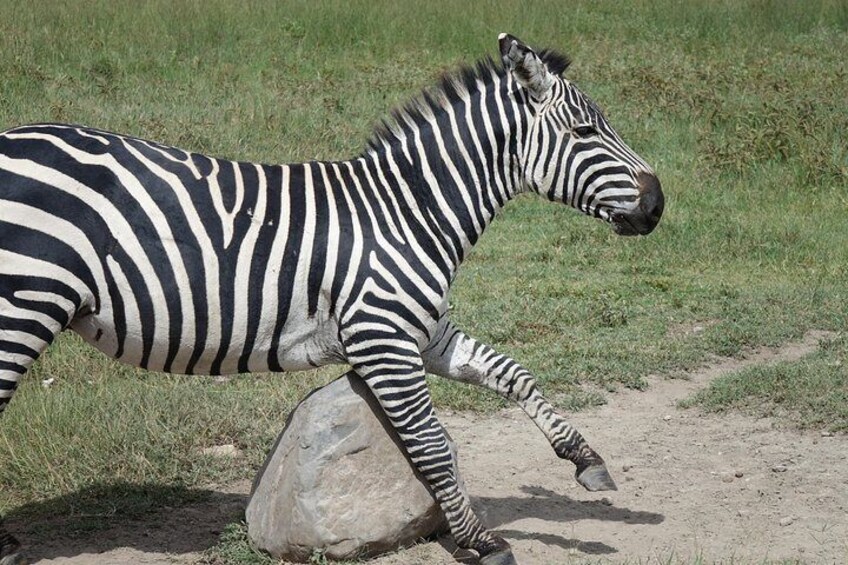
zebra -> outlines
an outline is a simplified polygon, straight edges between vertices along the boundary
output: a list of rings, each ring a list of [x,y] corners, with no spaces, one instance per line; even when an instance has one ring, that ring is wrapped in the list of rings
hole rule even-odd
[[[489,56],[449,74],[383,120],[360,155],[348,160],[275,165],[222,160],[133,137],[75,125],[35,123],[0,133],[0,411],[7,406],[23,374],[61,331],[69,327],[97,349],[118,360],[152,370],[189,374],[225,374],[265,371],[286,372],[347,363],[378,400],[411,461],[431,487],[458,546],[475,551],[486,565],[516,563],[509,543],[484,527],[458,486],[458,472],[425,382],[426,373],[485,387],[520,405],[547,438],[557,456],[574,462],[576,480],[589,491],[616,489],[603,460],[543,396],[532,373],[509,357],[467,335],[449,320],[448,294],[458,268],[498,211],[518,194],[531,191],[606,222],[620,235],[648,235],[664,213],[664,196],[655,171],[614,132],[598,106],[563,76],[570,59],[553,49],[535,50],[510,34],[499,35],[499,62]],[[0,525],[0,565],[19,562],[19,543]]]

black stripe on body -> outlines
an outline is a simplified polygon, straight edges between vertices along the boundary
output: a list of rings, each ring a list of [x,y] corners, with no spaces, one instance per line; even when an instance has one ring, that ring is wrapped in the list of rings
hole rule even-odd
[[[315,203],[315,229],[311,235],[312,239],[311,254],[307,280],[308,310],[307,315],[311,317],[316,315],[326,263],[329,230],[336,227],[329,225],[329,206],[327,198],[329,187],[325,186],[322,172],[316,164],[311,163],[307,165],[311,168],[312,176],[312,187],[307,187],[313,191]]]
[[[277,285],[278,296],[277,311],[277,319],[273,332],[269,354],[268,365],[271,371],[282,371],[279,348],[282,334],[289,315],[292,295],[295,289],[295,283],[298,260],[302,241],[305,210],[305,191],[309,189],[304,183],[304,165],[296,165],[289,167],[288,182],[281,189],[289,192],[289,210],[281,210],[281,214],[289,217],[289,230],[282,258]]]
[[[329,267],[335,270],[335,274],[330,291],[330,312],[336,313],[337,309],[337,304],[349,269],[352,262],[352,257],[354,242],[354,232],[352,211],[348,206],[345,196],[346,190],[340,177],[336,172],[337,168],[328,165],[325,170],[330,184],[326,188],[332,192],[336,208],[339,236],[336,263]]]
[[[249,372],[249,361],[255,346],[261,319],[264,280],[267,270],[272,267],[269,264],[270,254],[274,238],[280,223],[281,210],[280,191],[282,187],[282,169],[278,166],[261,166],[259,173],[251,163],[240,163],[245,185],[258,186],[258,174],[264,175],[267,187],[266,210],[265,214],[266,220],[261,229],[255,244],[251,262],[247,289],[236,290],[236,292],[246,291],[248,295],[247,324],[243,348],[238,361],[238,372]]]
[[[222,365],[227,358],[233,337],[233,326],[235,319],[235,302],[245,290],[237,288],[236,279],[238,269],[242,268],[238,261],[242,246],[254,219],[250,214],[245,212],[237,215],[234,220],[231,239],[227,245],[215,245],[215,252],[218,257],[219,295],[221,326],[221,338],[219,348],[208,372],[212,374],[220,374]],[[230,171],[223,176],[219,175],[223,194],[230,194],[231,203],[229,205],[224,201],[224,209],[231,210],[235,201],[235,178],[232,168],[237,164],[227,161],[218,161],[220,171]],[[243,199],[240,210],[256,212],[258,200],[258,181],[250,184],[245,183]],[[256,172],[253,168],[252,179],[256,179]],[[253,167],[242,167],[247,170]],[[230,185],[224,185],[225,180]],[[225,186],[231,189],[226,191]]]

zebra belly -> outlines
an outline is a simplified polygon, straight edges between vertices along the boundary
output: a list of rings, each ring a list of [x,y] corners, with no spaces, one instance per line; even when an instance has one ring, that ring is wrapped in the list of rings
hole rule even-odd
[[[180,343],[175,351],[169,342],[153,341],[145,360],[145,346],[142,334],[128,332],[124,335],[122,351],[118,354],[118,337],[111,317],[94,314],[89,314],[74,320],[70,327],[89,344],[111,357],[132,365],[154,370],[176,373],[207,374],[233,374],[241,372],[239,365],[245,350],[244,340],[234,336],[225,353],[218,347],[196,349],[195,344]],[[334,320],[315,317],[307,318],[295,320],[290,319],[280,336],[278,346],[273,348],[273,330],[262,332],[248,352],[247,372],[263,372],[276,369],[268,361],[273,358],[283,371],[296,371],[345,362],[338,336],[338,327]],[[173,362],[169,368],[165,366],[169,356],[176,360],[197,358],[191,367]],[[277,353],[272,356],[272,349]]]

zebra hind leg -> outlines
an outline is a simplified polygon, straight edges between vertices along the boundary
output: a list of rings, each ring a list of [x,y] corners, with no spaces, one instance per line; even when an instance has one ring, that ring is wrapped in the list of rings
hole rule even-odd
[[[46,302],[37,302],[20,299],[9,300],[0,292],[0,423],[4,411],[8,406],[21,379],[33,363],[72,317],[75,306],[71,305],[65,310],[65,316],[57,316],[56,307]],[[7,531],[0,516],[0,565],[24,565],[26,561],[21,551],[21,543]],[[2,285],[3,280],[0,276],[0,291],[3,290]],[[22,290],[19,294],[27,296]]]
[[[25,565],[26,561],[20,552],[21,546],[17,539],[5,530],[2,519],[0,519],[0,565]]]

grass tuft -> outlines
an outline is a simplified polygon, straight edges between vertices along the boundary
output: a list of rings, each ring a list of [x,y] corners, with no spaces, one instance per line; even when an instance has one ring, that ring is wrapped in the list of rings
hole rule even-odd
[[[769,365],[753,366],[715,380],[707,387],[680,404],[684,407],[698,406],[709,412],[723,412],[732,409],[759,416],[770,416],[803,429],[823,429],[833,432],[848,432],[848,336],[842,334],[834,338],[821,341],[820,350],[796,362],[781,362]]]

